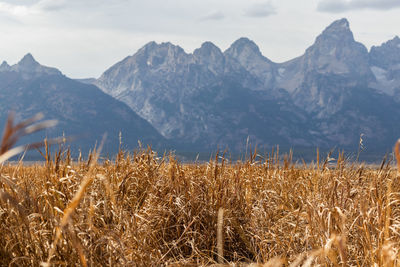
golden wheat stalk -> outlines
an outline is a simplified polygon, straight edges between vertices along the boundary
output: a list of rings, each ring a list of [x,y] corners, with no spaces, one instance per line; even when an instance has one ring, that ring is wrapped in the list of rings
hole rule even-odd
[[[217,233],[217,247],[218,259],[218,263],[221,264],[224,262],[224,250],[223,245],[224,241],[223,234],[223,224],[224,212],[223,208],[219,208],[218,213]]]
[[[63,212],[63,216],[61,219],[60,224],[56,229],[56,233],[52,245],[48,254],[47,262],[40,264],[43,266],[50,266],[50,262],[55,252],[57,244],[61,238],[62,233],[63,229],[67,226],[71,216],[78,206],[83,197],[85,192],[90,185],[93,181],[95,177],[94,172],[95,167],[103,146],[106,138],[106,133],[102,140],[98,150],[95,148],[92,154],[93,156],[91,163],[90,161],[89,169],[87,173],[83,179],[78,190],[71,201]],[[87,266],[86,259],[82,254],[82,249],[77,249],[80,256],[81,263],[83,266]]]

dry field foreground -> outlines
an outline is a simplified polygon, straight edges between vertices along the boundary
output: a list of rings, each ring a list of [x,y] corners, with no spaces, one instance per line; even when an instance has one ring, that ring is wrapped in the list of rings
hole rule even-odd
[[[397,266],[400,262],[399,250],[400,246],[400,183],[397,171],[385,160],[379,169],[347,163],[339,156],[334,166],[329,166],[326,160],[312,166],[300,167],[291,163],[288,157],[280,162],[275,152],[263,158],[251,154],[246,162],[229,162],[221,158],[207,163],[189,164],[178,163],[173,156],[158,158],[148,149],[131,154],[120,152],[114,161],[107,160],[98,164],[93,153],[88,161],[71,162],[68,152],[47,157],[46,164],[29,166],[4,164],[0,169],[0,266],[120,266],[201,265],[224,264],[272,266],[313,266],[317,265],[348,266]]]

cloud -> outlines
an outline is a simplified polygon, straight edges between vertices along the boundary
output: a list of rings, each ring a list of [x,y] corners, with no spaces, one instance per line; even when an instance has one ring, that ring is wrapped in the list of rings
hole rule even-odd
[[[276,14],[276,8],[269,2],[264,2],[266,3],[261,3],[255,4],[248,8],[245,12],[245,16],[252,17],[260,18],[261,17],[268,17],[268,16]]]
[[[36,7],[44,11],[50,11],[48,12],[57,11],[67,8],[67,1],[61,0],[42,0],[36,4]]]
[[[353,10],[372,9],[377,10],[389,10],[397,8],[400,8],[400,0],[323,0],[318,3],[317,10],[321,12],[335,13],[339,13],[348,11]]]
[[[27,6],[23,5],[19,5],[11,4],[4,2],[0,2],[0,12],[4,13],[8,15],[19,17],[25,16],[31,13],[31,11]]]
[[[221,20],[225,18],[225,15],[220,11],[213,11],[205,15],[200,18],[201,21],[216,20]]]
[[[10,16],[20,18],[26,17],[32,15],[37,15],[42,13],[42,11],[48,11],[53,10],[57,7],[59,7],[60,3],[65,3],[65,0],[22,0],[16,1],[4,0],[0,2],[0,12],[1,12]]]
[[[5,3],[7,3],[15,5],[25,5],[25,6],[34,4],[40,1],[38,0],[1,0],[0,2]]]

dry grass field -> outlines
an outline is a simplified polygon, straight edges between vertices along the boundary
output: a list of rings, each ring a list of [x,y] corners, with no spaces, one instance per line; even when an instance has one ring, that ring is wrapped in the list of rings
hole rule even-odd
[[[376,168],[346,162],[340,154],[334,162],[327,159],[316,160],[315,164],[300,166],[291,162],[290,155],[281,158],[276,152],[261,156],[251,152],[245,161],[231,162],[220,155],[206,163],[181,164],[171,155],[159,157],[148,148],[130,153],[122,151],[112,160],[97,161],[96,150],[85,160],[72,161],[68,150],[51,155],[46,146],[41,149],[46,163],[27,166],[21,163],[12,165],[4,163],[0,168],[0,266],[196,266],[201,265],[268,266],[398,266],[400,262],[399,250],[400,246],[400,184],[398,171],[387,160]],[[10,125],[8,137],[3,138],[0,159],[11,150],[10,136],[17,132]]]

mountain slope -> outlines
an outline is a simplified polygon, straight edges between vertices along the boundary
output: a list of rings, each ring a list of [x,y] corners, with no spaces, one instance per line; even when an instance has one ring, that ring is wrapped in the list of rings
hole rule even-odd
[[[4,62],[0,68],[0,121],[4,122],[9,111],[15,111],[18,119],[25,119],[38,112],[44,113],[47,119],[57,119],[60,123],[53,129],[49,130],[47,134],[54,136],[63,134],[68,135],[76,135],[81,137],[74,141],[74,145],[80,147],[86,151],[94,146],[96,141],[100,141],[103,133],[108,132],[107,145],[108,151],[117,151],[119,143],[118,137],[121,130],[124,144],[133,147],[137,145],[137,140],[158,145],[164,142],[164,138],[148,123],[132,111],[128,106],[104,93],[95,86],[81,83],[68,78],[55,69],[42,66],[28,53],[18,64],[11,66]]]

